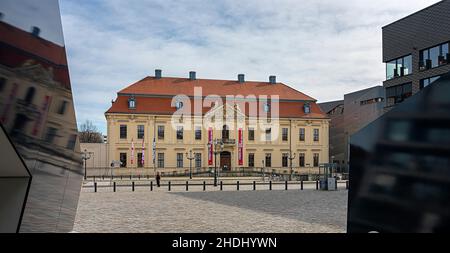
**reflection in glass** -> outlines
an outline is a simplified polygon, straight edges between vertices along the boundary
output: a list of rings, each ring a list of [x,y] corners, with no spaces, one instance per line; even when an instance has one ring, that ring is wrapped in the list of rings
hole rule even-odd
[[[67,62],[58,3],[58,0],[38,1],[1,0],[0,5],[2,16],[0,23],[0,122],[11,139],[15,147],[31,173],[32,178],[19,232],[68,232],[72,231],[81,185],[82,171],[77,129]],[[0,195],[0,199],[7,198],[1,194],[8,194],[8,197],[14,196],[14,192],[2,191]],[[0,201],[0,210],[4,208]],[[7,168],[0,167],[0,172]]]

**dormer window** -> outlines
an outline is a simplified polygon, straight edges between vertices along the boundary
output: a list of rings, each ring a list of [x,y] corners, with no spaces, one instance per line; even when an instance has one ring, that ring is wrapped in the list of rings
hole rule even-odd
[[[135,109],[136,107],[136,101],[134,97],[130,97],[128,100],[128,108],[131,109]]]
[[[310,104],[309,103],[305,103],[303,107],[304,107],[304,112],[305,114],[309,114],[310,112]]]
[[[175,104],[175,106],[177,110],[183,107],[183,102],[179,101],[178,100]]]
[[[263,105],[264,109],[264,112],[269,112],[270,110],[270,104],[268,102],[264,103],[264,107]]]

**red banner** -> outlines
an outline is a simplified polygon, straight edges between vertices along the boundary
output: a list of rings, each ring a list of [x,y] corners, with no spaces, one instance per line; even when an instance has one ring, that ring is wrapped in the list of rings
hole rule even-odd
[[[45,98],[41,108],[41,110],[33,128],[32,135],[36,137],[41,127],[41,125],[42,121],[46,118],[49,105],[51,100],[50,96],[46,95]]]
[[[213,137],[212,128],[209,128],[208,131],[208,165],[212,165],[213,163]]]
[[[239,128],[238,135],[238,163],[239,165],[243,165],[243,137],[242,128]]]
[[[18,86],[15,82],[13,86],[13,87],[9,96],[6,104],[4,109],[2,117],[0,118],[0,122],[4,124],[6,124],[6,123],[8,119],[9,111],[14,99],[15,99],[18,88]]]

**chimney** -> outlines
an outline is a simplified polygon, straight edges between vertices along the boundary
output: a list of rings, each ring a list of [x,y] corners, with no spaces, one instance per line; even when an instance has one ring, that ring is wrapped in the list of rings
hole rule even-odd
[[[244,74],[238,74],[238,82],[240,83],[244,83],[245,81]]]
[[[33,25],[32,30],[31,32],[33,36],[39,37],[40,32],[40,28],[35,26],[34,27]]]
[[[4,16],[4,15],[1,11],[0,13],[0,21],[2,21]]]
[[[190,71],[189,74],[189,80],[196,80],[196,72],[194,71]]]
[[[276,76],[272,75],[273,76],[269,76],[269,83],[272,84],[276,84]]]
[[[160,79],[162,76],[162,70],[158,69],[155,69],[155,79]]]

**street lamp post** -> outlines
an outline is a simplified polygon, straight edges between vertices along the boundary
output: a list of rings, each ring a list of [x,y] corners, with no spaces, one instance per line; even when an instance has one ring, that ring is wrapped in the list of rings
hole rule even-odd
[[[87,177],[87,160],[91,158],[91,156],[92,152],[87,152],[87,149],[85,149],[82,155],[82,158],[84,162],[84,178],[86,181]]]
[[[295,154],[296,156],[295,152],[293,156],[292,157],[292,152],[291,152],[289,157],[288,157],[290,161],[290,175],[289,179],[291,182],[292,178],[293,171],[292,164],[292,160],[295,159]]]
[[[186,152],[186,156],[188,160],[189,158],[190,163],[189,174],[189,178],[192,179],[192,161],[195,157],[195,153],[194,152],[193,154],[191,149],[188,154],[188,152]]]
[[[217,154],[220,154],[222,152],[224,145],[222,141],[216,139],[214,142],[214,159],[215,163],[214,176],[214,186],[217,186],[217,175],[218,177],[217,168]]]
[[[264,162],[264,158],[262,161],[262,168],[263,182],[265,179],[265,173]]]

